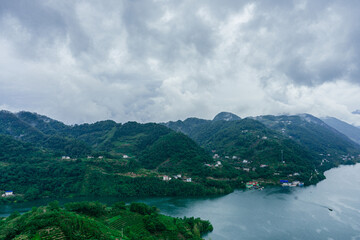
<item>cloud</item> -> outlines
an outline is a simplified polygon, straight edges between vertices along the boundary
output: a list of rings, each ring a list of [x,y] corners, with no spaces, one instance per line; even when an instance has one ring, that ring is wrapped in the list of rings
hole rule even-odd
[[[211,118],[220,111],[232,111],[244,117],[249,115],[310,112],[316,115],[329,115],[360,124],[360,118],[350,113],[359,108],[360,103],[354,91],[359,90],[360,62],[360,17],[357,12],[360,3],[356,1],[279,1],[275,2],[245,1],[169,1],[165,0],[143,1],[46,1],[4,0],[0,5],[0,106],[10,110],[27,110],[39,112],[69,123],[91,122],[109,118],[122,122],[133,120],[144,122],[176,120],[192,116]]]

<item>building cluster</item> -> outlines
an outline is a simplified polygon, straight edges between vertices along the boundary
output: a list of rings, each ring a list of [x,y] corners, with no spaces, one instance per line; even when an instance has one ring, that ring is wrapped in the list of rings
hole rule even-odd
[[[15,196],[13,192],[14,191],[5,191],[5,193],[0,196],[4,197],[8,197]]]
[[[280,180],[280,182],[281,186],[286,187],[300,187],[304,186],[304,183],[299,181],[294,181],[290,182],[289,180]]]
[[[216,161],[216,163],[214,164],[209,164],[205,163],[204,165],[208,167],[218,167],[222,166],[222,165],[221,161]]]
[[[94,159],[94,156],[87,156],[87,159]],[[103,157],[105,156],[99,156],[96,158],[101,159],[105,158]]]
[[[181,174],[176,174],[178,175],[174,175],[173,177],[167,176],[169,175],[164,175],[163,177],[163,181],[169,181],[173,179],[174,177],[174,179],[183,180],[185,182],[192,182],[192,178],[184,177],[183,178]]]
[[[263,186],[262,188],[259,183],[256,181],[251,181],[246,183],[246,188],[249,189],[256,189],[263,190]]]

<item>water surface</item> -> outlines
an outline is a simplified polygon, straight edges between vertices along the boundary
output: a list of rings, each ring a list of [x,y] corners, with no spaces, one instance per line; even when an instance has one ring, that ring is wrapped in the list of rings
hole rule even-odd
[[[312,187],[284,189],[279,187],[265,189],[261,191],[256,190],[246,191],[238,191],[222,197],[202,198],[149,198],[136,200],[158,207],[162,213],[176,217],[191,216],[199,217],[210,220],[215,230],[204,238],[209,239],[298,239],[360,239],[360,164],[352,166],[344,166],[325,172],[327,179]],[[35,205],[45,205],[50,199],[27,203],[0,206],[0,215],[4,216],[15,210],[22,212],[26,211]],[[60,199],[60,202],[84,200],[97,200],[110,204],[120,199],[112,198],[83,199]],[[129,202],[135,199],[121,199]]]

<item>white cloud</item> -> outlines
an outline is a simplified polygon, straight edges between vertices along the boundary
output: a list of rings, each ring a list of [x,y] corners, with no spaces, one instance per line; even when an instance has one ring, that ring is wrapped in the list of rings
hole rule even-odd
[[[69,123],[90,122],[109,118],[122,122],[130,120],[145,121],[164,121],[182,119],[191,116],[211,118],[220,111],[231,111],[243,117],[251,115],[307,112],[320,116],[330,115],[360,125],[359,116],[350,113],[360,107],[360,102],[355,93],[359,91],[360,31],[357,24],[360,17],[356,10],[359,5],[358,1],[287,1],[274,3],[247,1],[186,1],[182,2],[168,1],[37,1],[30,3],[5,0],[0,7],[0,106],[7,109],[35,111]]]

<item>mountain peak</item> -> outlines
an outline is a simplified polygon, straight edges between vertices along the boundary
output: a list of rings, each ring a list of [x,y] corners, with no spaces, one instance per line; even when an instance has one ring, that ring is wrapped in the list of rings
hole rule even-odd
[[[218,114],[214,117],[213,121],[233,121],[240,120],[242,119],[238,116],[232,113],[228,112],[222,112]]]

